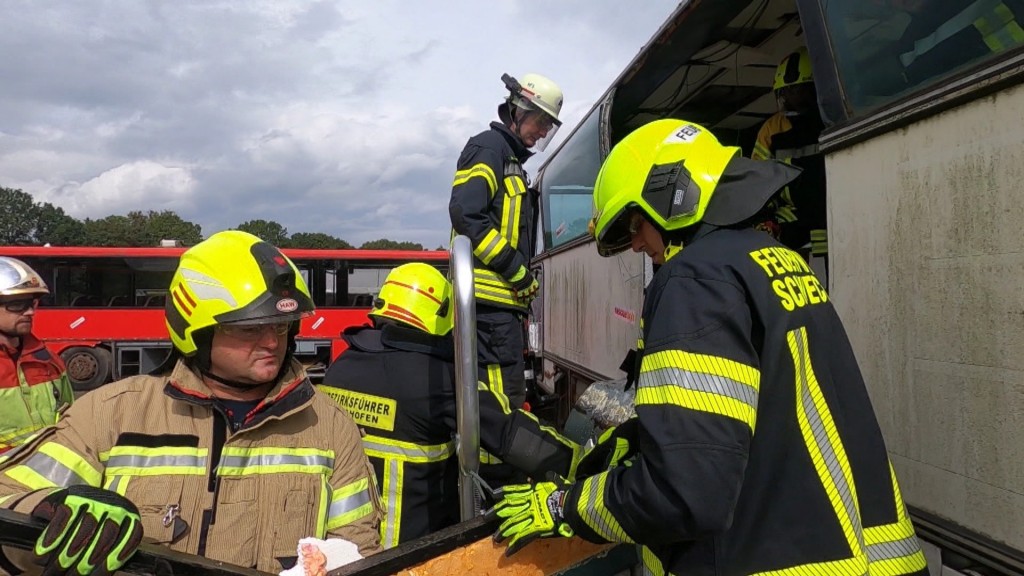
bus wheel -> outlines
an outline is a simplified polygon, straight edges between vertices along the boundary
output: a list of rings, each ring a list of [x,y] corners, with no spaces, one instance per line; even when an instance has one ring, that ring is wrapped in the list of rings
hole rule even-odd
[[[79,391],[86,391],[94,389],[107,382],[111,374],[112,356],[108,350],[98,347],[72,347],[61,353],[61,357],[67,367],[68,375],[74,390]]]

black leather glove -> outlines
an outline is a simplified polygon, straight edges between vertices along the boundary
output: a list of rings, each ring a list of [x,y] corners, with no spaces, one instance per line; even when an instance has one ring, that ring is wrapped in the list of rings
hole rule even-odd
[[[143,536],[140,514],[135,504],[115,492],[90,486],[77,485],[53,492],[33,509],[32,516],[49,522],[33,548],[37,563],[44,566],[43,576],[64,575],[108,575],[122,567],[137,549]]]

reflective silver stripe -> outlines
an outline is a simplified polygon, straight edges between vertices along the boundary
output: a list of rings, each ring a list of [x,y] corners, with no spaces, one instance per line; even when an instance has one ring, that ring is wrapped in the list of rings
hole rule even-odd
[[[387,454],[403,460],[408,460],[415,459],[420,460],[425,459],[433,461],[440,460],[454,454],[454,442],[443,445],[422,447],[423,446],[400,446],[372,440],[364,437],[363,442],[364,449],[372,450]]]
[[[121,482],[124,477],[125,476],[119,475],[113,477],[113,479],[107,489],[112,492],[118,492]]]
[[[88,485],[88,482],[77,473],[52,457],[41,452],[36,452],[25,461],[23,465],[44,477],[58,487],[65,488],[74,485]]]
[[[814,403],[806,376],[809,368],[806,364],[807,353],[803,330],[794,330],[793,333],[798,352],[797,376],[801,384],[801,396],[800,400],[816,443],[821,453],[832,480],[840,496],[847,514],[849,517],[855,534],[863,547],[864,539],[861,519],[857,505],[853,500],[851,487],[847,483],[836,454],[827,435],[822,418]]]
[[[386,478],[387,486],[387,504],[384,540],[381,545],[386,549],[392,548],[398,545],[398,539],[399,535],[397,525],[399,519],[398,502],[401,496],[400,492],[402,488],[399,481],[401,468],[403,465],[401,461],[396,459],[391,459],[386,461],[387,465],[387,474]]]
[[[365,489],[340,499],[332,501],[328,510],[328,518],[334,518],[339,517],[355,510],[370,503],[370,491]]]
[[[677,386],[688,390],[711,393],[740,401],[756,410],[758,402],[758,391],[752,387],[738,381],[721,376],[684,370],[679,368],[662,368],[641,372],[639,379],[639,387],[654,387],[669,384]]]
[[[487,243],[487,245],[483,247],[478,249],[477,257],[481,259],[487,258],[488,263],[494,257],[486,258],[491,254],[492,250],[502,241],[502,237],[496,233],[491,241]]]
[[[604,487],[603,483],[601,483],[588,479],[588,484],[590,488],[590,493],[587,500],[587,507],[585,511],[587,518],[597,530],[599,535],[610,540],[614,537],[615,532],[603,517],[598,508],[598,496]]]
[[[194,455],[169,455],[153,456],[131,455],[118,455],[109,457],[106,463],[107,468],[121,467],[144,468],[167,467],[206,467],[206,457]]]
[[[193,270],[186,269],[182,269],[182,275],[187,281],[189,287],[199,299],[204,300],[217,299],[222,300],[231,307],[235,307],[237,303],[229,290],[219,281],[209,276]]]
[[[320,466],[333,469],[334,461],[332,457],[317,455],[268,454],[254,454],[252,455],[230,455],[222,456],[220,464],[221,467],[242,468],[258,466],[276,466],[289,465]]]
[[[920,552],[920,545],[916,536],[913,535],[899,540],[880,543],[867,546],[867,553],[870,561],[875,562],[906,557]]]

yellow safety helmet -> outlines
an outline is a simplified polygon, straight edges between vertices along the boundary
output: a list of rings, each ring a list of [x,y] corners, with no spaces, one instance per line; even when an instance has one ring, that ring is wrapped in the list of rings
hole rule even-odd
[[[776,91],[786,87],[804,83],[813,82],[812,67],[808,52],[806,47],[801,47],[794,52],[786,56],[777,67],[772,88]]]
[[[376,299],[370,315],[385,318],[390,318],[432,334],[441,336],[451,332],[453,324],[452,288],[450,284],[436,268],[424,263],[410,263],[399,266],[389,273]]]
[[[45,282],[37,272],[21,260],[11,257],[0,257],[0,297],[11,296],[29,295],[33,294],[40,295],[46,295],[50,292]]]
[[[631,238],[628,228],[630,208],[642,211],[652,223],[664,231],[673,231],[688,227],[702,221],[719,179],[730,160],[740,152],[739,147],[723,146],[709,130],[685,120],[665,119],[651,122],[633,131],[614,147],[604,162],[597,176],[594,193],[595,212],[593,230],[601,256],[609,256],[629,248]]]
[[[165,318],[173,346],[186,357],[197,353],[196,332],[220,324],[264,324],[296,321],[313,313],[314,307],[309,291],[296,266],[274,246],[249,233],[236,230],[230,230],[217,233],[186,251],[181,257],[176,271],[172,279],[165,309]]]

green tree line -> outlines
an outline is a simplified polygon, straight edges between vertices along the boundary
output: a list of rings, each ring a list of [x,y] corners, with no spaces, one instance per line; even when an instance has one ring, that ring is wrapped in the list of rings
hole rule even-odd
[[[19,189],[0,187],[0,206],[7,207],[0,211],[0,245],[107,246],[158,246],[163,239],[176,240],[189,247],[203,240],[201,225],[183,219],[172,210],[154,211],[132,211],[125,215],[112,215],[99,219],[79,220],[69,215],[61,208],[45,202],[36,202],[31,195]],[[290,235],[285,227],[274,221],[256,219],[240,223],[234,228],[249,232],[279,247],[315,249],[353,249],[353,245],[343,239],[321,232],[298,232]],[[359,249],[420,250],[426,249],[419,243],[381,239],[363,242]]]

